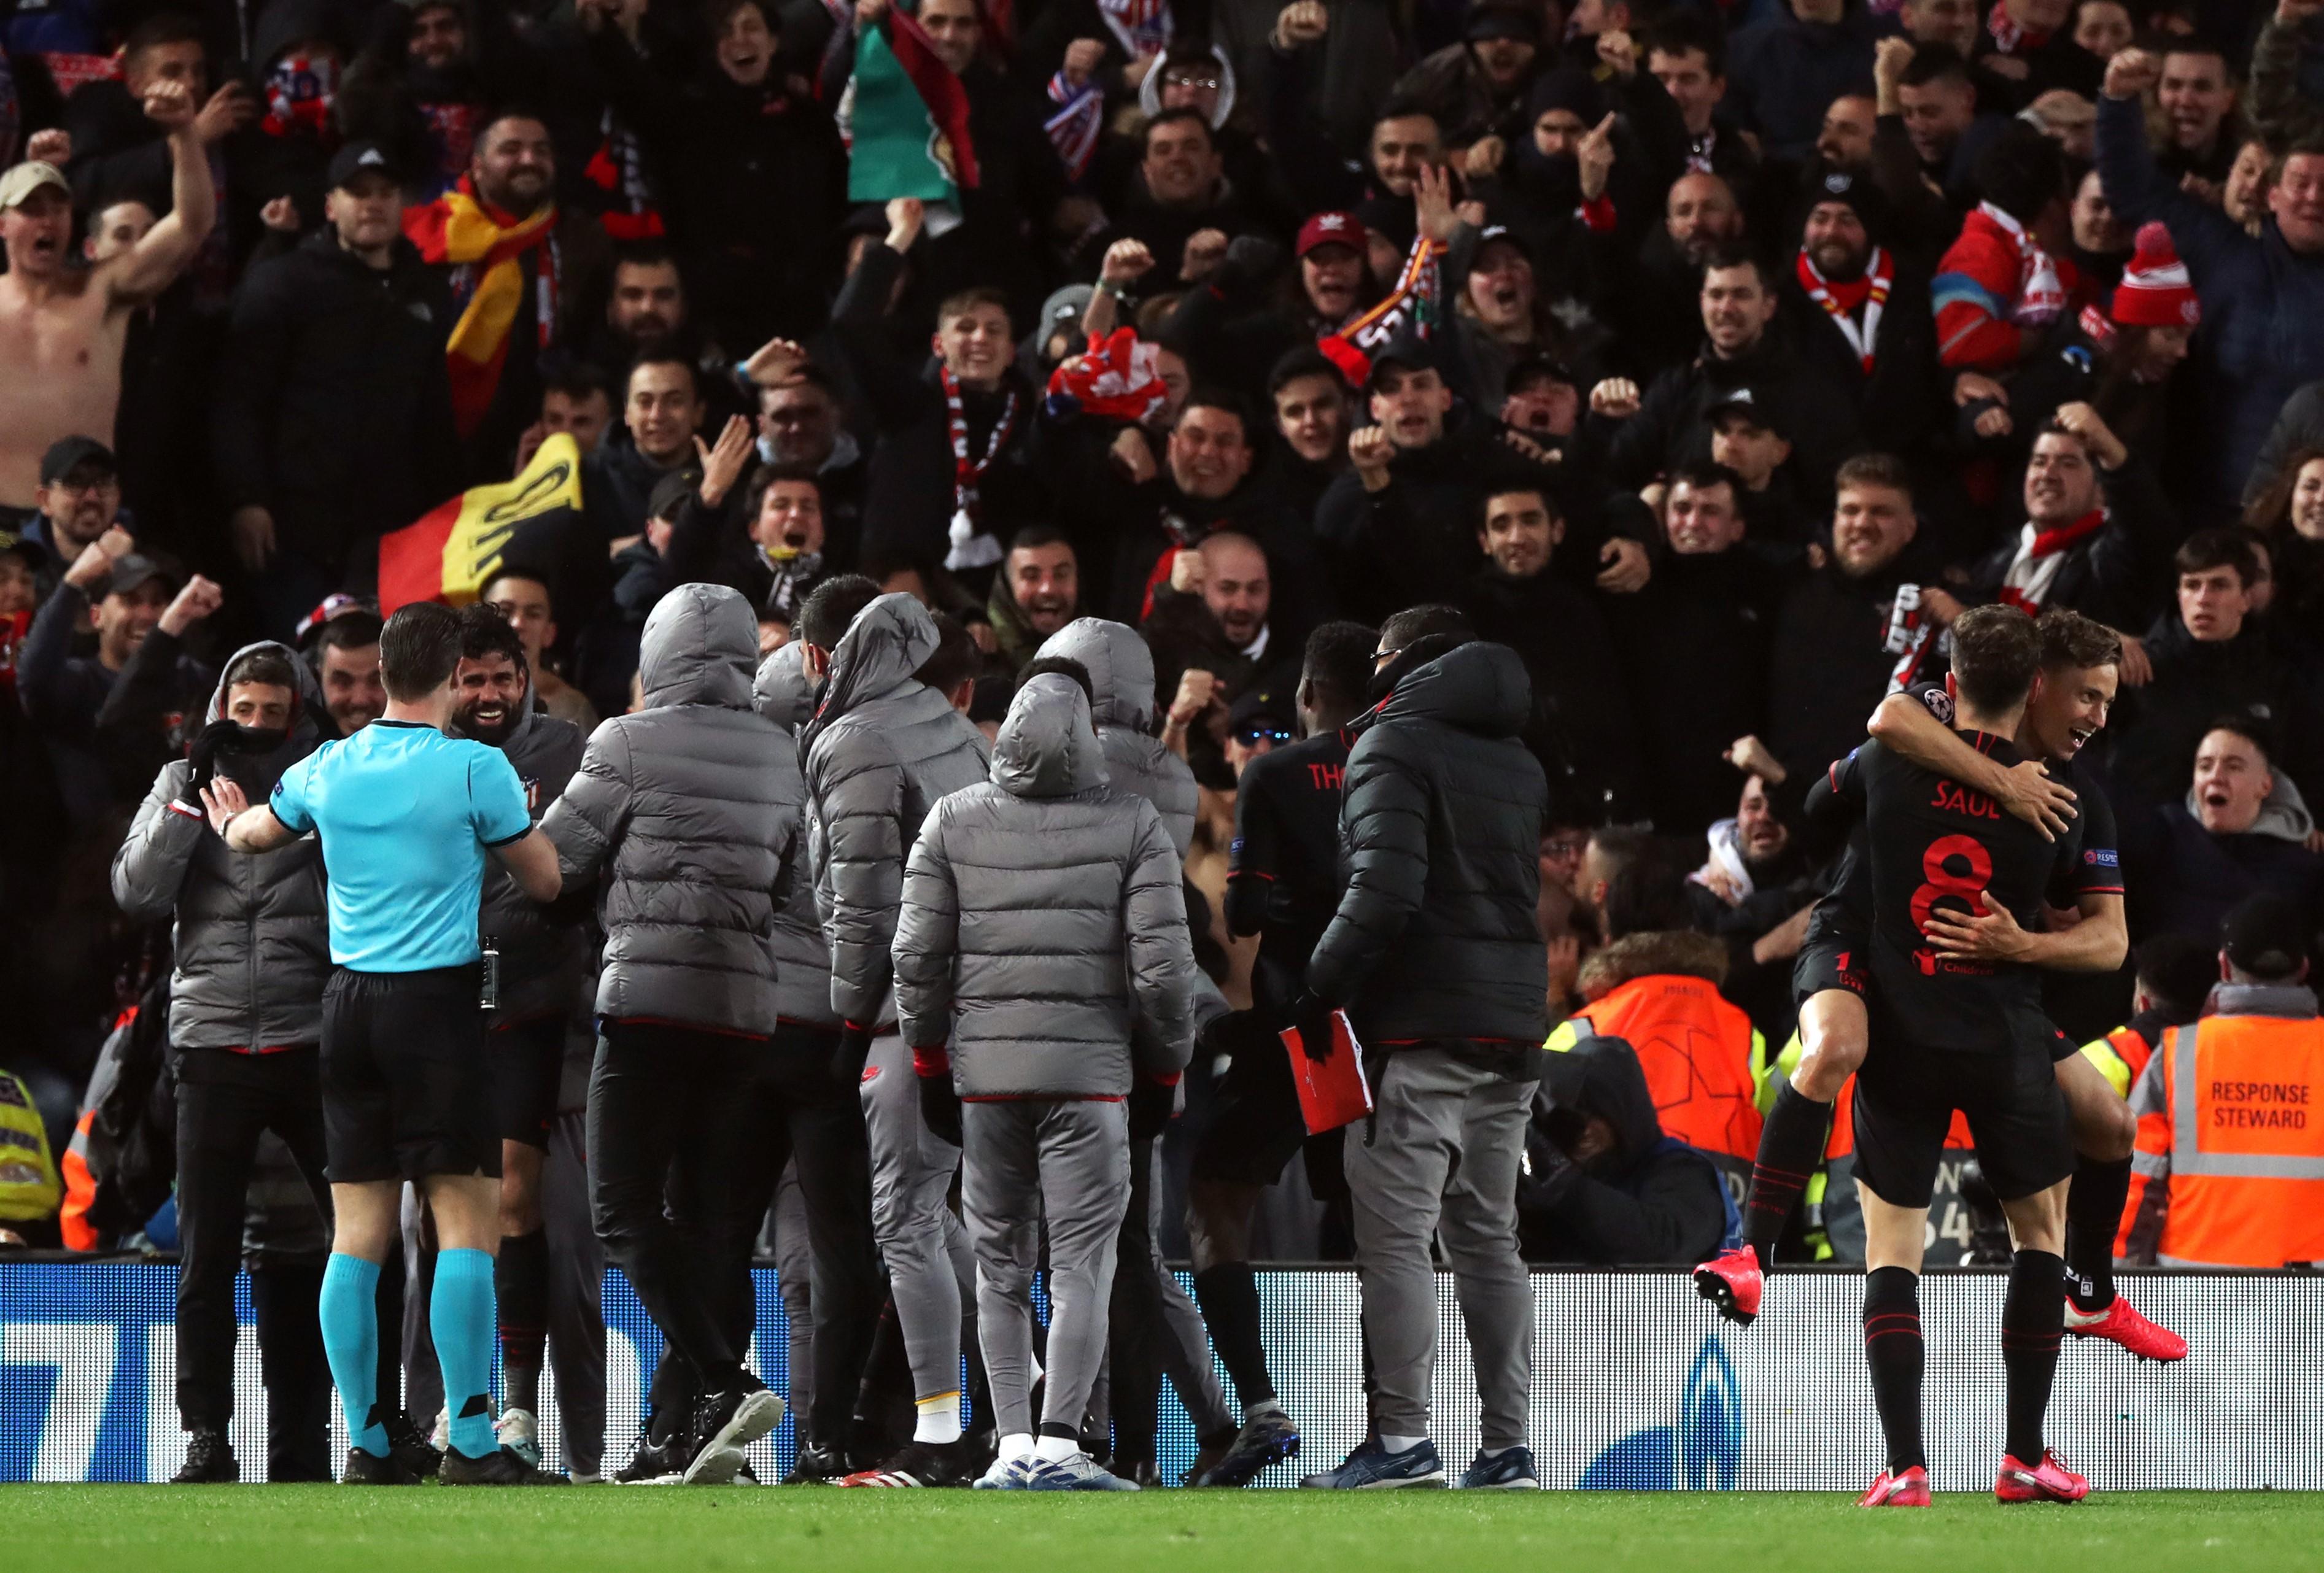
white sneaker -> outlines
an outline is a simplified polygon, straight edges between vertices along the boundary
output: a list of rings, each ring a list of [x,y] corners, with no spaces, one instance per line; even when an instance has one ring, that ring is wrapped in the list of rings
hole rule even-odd
[[[1136,1492],[1140,1488],[1133,1482],[1120,1478],[1098,1465],[1084,1452],[1078,1451],[1064,1460],[1052,1460],[1037,1456],[1019,1461],[1012,1488],[1032,1491]]]
[[[512,1408],[503,1412],[494,1428],[495,1435],[500,1444],[515,1453],[533,1468],[543,1467],[538,1436],[538,1422],[534,1414],[527,1410]]]
[[[569,1476],[574,1486],[595,1486],[605,1483],[605,1478],[601,1473],[575,1469],[569,1472]]]
[[[972,1488],[980,1490],[1017,1489],[1016,1480],[1024,1464],[1029,1461],[1029,1455],[1015,1458],[997,1457],[986,1472],[972,1483]]]

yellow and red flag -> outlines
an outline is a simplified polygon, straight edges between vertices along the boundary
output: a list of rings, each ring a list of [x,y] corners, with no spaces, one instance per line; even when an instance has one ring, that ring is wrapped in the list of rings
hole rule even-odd
[[[580,451],[570,434],[555,433],[545,439],[523,471],[512,481],[476,487],[439,505],[414,523],[382,537],[379,557],[379,602],[383,616],[413,602],[439,601],[454,606],[468,604],[504,563],[547,564],[561,561],[581,523]]]

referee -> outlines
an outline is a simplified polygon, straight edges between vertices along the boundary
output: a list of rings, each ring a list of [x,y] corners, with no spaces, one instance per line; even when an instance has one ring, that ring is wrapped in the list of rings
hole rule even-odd
[[[456,704],[462,625],[452,610],[428,603],[404,607],[386,622],[380,646],[387,706],[383,718],[347,739],[327,743],[281,776],[267,807],[251,808],[241,788],[223,775],[201,792],[211,823],[234,852],[260,853],[315,832],[326,862],[333,973],[325,990],[319,1065],[336,1231],[319,1314],[327,1354],[353,1432],[346,1483],[417,1485],[392,1458],[375,1389],[377,1328],[373,1299],[383,1260],[398,1242],[401,1183],[420,1183],[441,1241],[429,1316],[452,1422],[438,1480],[447,1485],[564,1485],[567,1477],[539,1470],[495,1440],[489,1400],[495,1325],[493,1254],[499,1240],[501,1147],[486,1073],[477,915],[488,849],[534,901],[552,900],[562,887],[555,850],[531,823],[521,782],[500,750],[444,734]]]

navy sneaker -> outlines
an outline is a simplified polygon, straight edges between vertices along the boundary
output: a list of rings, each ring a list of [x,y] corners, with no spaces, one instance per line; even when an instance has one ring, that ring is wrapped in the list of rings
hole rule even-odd
[[[1249,1485],[1267,1466],[1295,1457],[1299,1451],[1300,1435],[1294,1422],[1278,1410],[1261,1413],[1243,1425],[1222,1454],[1189,1474],[1188,1486],[1213,1487],[1239,1487]]]
[[[1517,1445],[1490,1457],[1481,1451],[1462,1477],[1460,1484],[1462,1489],[1541,1489],[1534,1456],[1527,1448]]]
[[[1442,1461],[1433,1441],[1425,1439],[1402,1452],[1388,1454],[1376,1437],[1362,1442],[1337,1469],[1302,1477],[1301,1487],[1331,1489],[1443,1488],[1447,1484]]]

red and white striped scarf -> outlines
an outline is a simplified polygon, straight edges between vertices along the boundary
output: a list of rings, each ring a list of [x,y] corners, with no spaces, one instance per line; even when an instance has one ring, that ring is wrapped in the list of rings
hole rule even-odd
[[[1841,286],[1841,292],[1854,296],[1863,285],[1861,326],[1850,315],[1851,308],[1837,297],[1831,284],[1815,266],[1804,248],[1797,255],[1797,279],[1803,291],[1827,313],[1833,324],[1858,357],[1867,376],[1874,372],[1877,331],[1894,281],[1894,260],[1882,248],[1874,247],[1862,279]]]
[[[2030,520],[2023,526],[2019,546],[2005,576],[1998,599],[2036,616],[2043,608],[2068,552],[2103,529],[2111,515],[2103,505],[2066,524],[2042,529]]]

